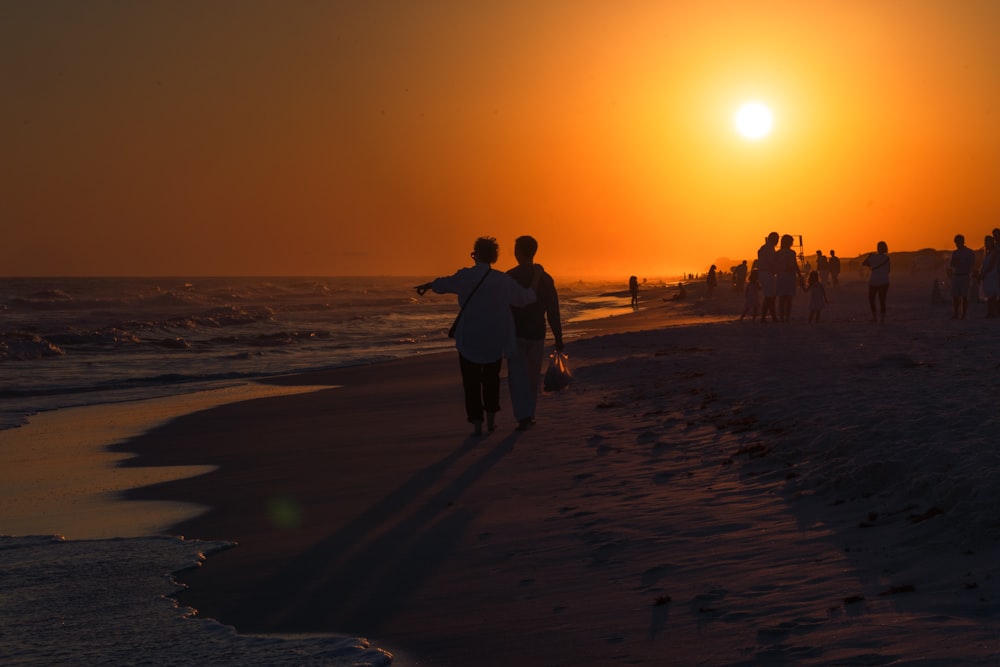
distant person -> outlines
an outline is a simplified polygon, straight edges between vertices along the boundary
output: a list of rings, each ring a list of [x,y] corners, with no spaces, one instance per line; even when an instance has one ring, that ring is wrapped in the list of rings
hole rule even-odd
[[[712,296],[717,285],[717,267],[713,264],[710,268],[706,280],[706,284],[707,298]]]
[[[884,241],[878,241],[876,253],[870,253],[861,265],[870,268],[868,299],[872,316],[871,322],[885,322],[886,300],[889,286],[890,262],[887,245]],[[878,315],[876,309],[876,298],[877,296],[880,310]]]
[[[942,284],[936,277],[932,286],[931,299],[932,304],[943,304],[947,302],[944,296]]]
[[[467,419],[474,427],[474,436],[483,434],[484,410],[489,431],[495,430],[495,415],[500,409],[499,397],[500,373],[503,356],[513,357],[517,352],[517,343],[511,306],[525,306],[536,301],[536,288],[541,280],[542,272],[539,268],[528,287],[523,287],[509,275],[491,268],[498,258],[498,244],[493,237],[481,237],[476,240],[471,257],[475,263],[472,267],[459,269],[454,275],[439,278],[416,287],[417,294],[423,295],[428,289],[440,294],[457,294],[461,309],[457,319],[454,333],[461,369]]]
[[[733,275],[734,289],[741,293],[744,292],[744,288],[747,280],[749,269],[747,260],[744,260],[733,268]]]
[[[749,313],[752,322],[755,322],[758,314],[761,290],[761,286],[757,269],[752,269],[744,290],[745,306],[740,318],[741,322]]]
[[[764,244],[758,249],[757,258],[758,275],[760,280],[763,298],[762,300],[761,323],[767,322],[767,316],[770,312],[772,322],[777,320],[775,301],[776,297],[775,282],[776,247],[780,238],[778,232],[771,232],[766,238]]]
[[[841,270],[841,262],[840,258],[836,256],[835,251],[831,248],[828,260],[828,267],[833,288],[839,288],[839,277]]]
[[[639,285],[637,277],[633,275],[629,279],[629,288],[631,299],[631,306],[634,308],[638,308],[638,293]]]
[[[971,276],[975,266],[975,252],[966,246],[964,235],[958,233],[954,238],[956,249],[952,254],[949,264],[951,271],[952,281],[953,319],[966,319],[971,281]]]
[[[829,261],[827,257],[823,255],[822,250],[817,250],[816,255],[816,269],[818,273],[820,283],[824,285],[828,284],[829,276]]]
[[[544,352],[547,320],[553,334],[555,349],[562,353],[564,349],[558,295],[553,279],[534,259],[539,244],[531,235],[516,238],[514,252],[518,265],[506,272],[524,287],[536,285],[537,301],[524,307],[512,306],[517,340],[517,355],[507,358],[508,379],[512,408],[520,430],[524,430],[534,424]],[[634,276],[629,281],[635,281],[637,289],[637,280]]]
[[[793,247],[794,239],[791,235],[785,234],[780,239],[781,246],[775,257],[776,284],[775,289],[778,300],[778,321],[786,323],[790,323],[792,301],[798,287],[805,287],[801,271],[798,265],[798,259]]]
[[[682,300],[686,299],[686,289],[684,283],[680,282],[678,285],[678,291],[672,298],[672,300]]]
[[[991,234],[984,237],[984,261],[979,273],[983,292],[987,302],[987,313],[986,317],[991,319],[998,316],[998,296],[1000,296],[1000,280],[998,268],[1000,256],[1000,248],[997,248],[995,240]]]
[[[825,287],[822,282],[819,272],[814,270],[808,275],[808,282],[806,290],[809,295],[810,302],[808,323],[819,323],[822,311],[829,303],[826,292]]]

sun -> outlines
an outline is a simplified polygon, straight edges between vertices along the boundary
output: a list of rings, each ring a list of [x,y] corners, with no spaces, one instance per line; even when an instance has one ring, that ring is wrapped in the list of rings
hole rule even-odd
[[[737,131],[744,137],[750,140],[758,140],[768,136],[773,126],[773,116],[767,105],[758,101],[751,101],[743,104],[737,111],[734,119]]]

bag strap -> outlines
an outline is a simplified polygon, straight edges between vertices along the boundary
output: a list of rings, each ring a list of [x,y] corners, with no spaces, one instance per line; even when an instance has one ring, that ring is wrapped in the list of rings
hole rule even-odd
[[[456,324],[473,296],[489,274],[492,269],[488,268],[486,273],[483,276],[478,282],[463,305],[462,305],[458,314],[455,319]]]

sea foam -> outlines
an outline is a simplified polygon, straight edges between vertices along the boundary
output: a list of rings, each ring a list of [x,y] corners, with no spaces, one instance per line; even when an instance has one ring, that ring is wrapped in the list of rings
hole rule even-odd
[[[331,634],[296,637],[241,635],[231,627],[199,616],[194,609],[179,606],[170,596],[180,589],[172,574],[199,565],[207,555],[233,545],[222,542],[207,542],[168,537],[67,541],[53,537],[0,537],[0,660],[4,665],[159,664],[380,666],[392,663],[392,655],[371,645],[366,639]]]

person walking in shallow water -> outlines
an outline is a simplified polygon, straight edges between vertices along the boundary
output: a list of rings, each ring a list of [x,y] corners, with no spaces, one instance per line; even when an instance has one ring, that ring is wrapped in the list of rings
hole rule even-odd
[[[498,257],[498,244],[493,237],[481,237],[476,240],[472,254],[475,266],[460,269],[453,275],[439,278],[415,287],[419,296],[430,290],[440,294],[456,294],[461,308],[454,331],[455,343],[459,356],[467,419],[474,427],[474,436],[483,434],[484,410],[488,430],[495,430],[495,415],[500,409],[500,372],[504,355],[511,357],[517,354],[517,347],[512,306],[525,306],[536,301],[536,289],[541,278],[541,271],[536,272],[528,287],[523,287],[506,273],[491,270]]]
[[[870,268],[868,299],[872,316],[871,322],[885,322],[886,300],[889,286],[890,262],[887,245],[884,241],[878,241],[876,253],[872,253],[863,261],[862,265]],[[876,296],[878,299],[880,311],[876,312]]]
[[[634,308],[638,308],[638,280],[636,276],[632,275],[629,279],[629,288],[631,299],[631,306]]]
[[[512,307],[517,340],[517,355],[507,358],[508,379],[512,408],[520,431],[534,425],[544,351],[547,319],[553,335],[555,348],[559,353],[564,351],[558,296],[553,279],[534,259],[538,246],[537,240],[530,236],[522,236],[516,239],[514,253],[519,265],[506,272],[522,286],[534,284],[538,299],[534,303],[521,307]]]
[[[965,236],[958,233],[954,238],[956,249],[952,254],[949,264],[951,270],[952,282],[953,314],[952,319],[965,319],[967,313],[969,293],[971,285],[971,278],[975,264],[975,252],[965,245]]]

